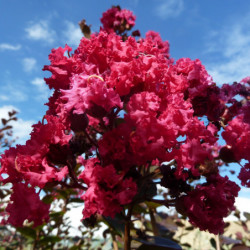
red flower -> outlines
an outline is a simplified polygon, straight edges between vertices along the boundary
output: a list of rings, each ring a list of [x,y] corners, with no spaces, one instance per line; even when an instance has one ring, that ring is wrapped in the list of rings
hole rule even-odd
[[[82,198],[85,202],[85,207],[83,211],[84,218],[87,218],[97,213],[105,216],[109,216],[113,217],[122,210],[122,205],[130,203],[137,192],[137,186],[132,179],[124,179],[124,174],[118,174],[116,170],[113,165],[109,165],[104,167],[101,166],[99,160],[95,158],[91,159],[83,162],[85,169],[79,176],[88,185],[88,189],[82,196]]]
[[[245,186],[249,188],[250,188],[250,163],[247,163],[241,170],[238,177],[241,181],[241,185]]]
[[[34,222],[33,228],[43,223],[48,221],[49,217],[49,211],[50,205],[44,203],[40,200],[38,192],[36,193],[34,188],[30,188],[25,184],[21,183],[13,184],[13,193],[10,198],[11,202],[7,207],[5,211],[9,213],[9,217],[7,221],[9,223],[16,227],[22,227],[23,223],[26,219],[30,222]]]
[[[135,20],[136,18],[131,11],[124,9],[120,9],[120,7],[118,5],[117,7],[113,7],[109,9],[105,12],[103,14],[101,21],[103,25],[103,29],[108,32],[117,32],[117,34],[121,34],[126,30],[130,30],[135,24]]]
[[[87,112],[93,115],[98,117],[103,116],[113,108],[122,108],[122,103],[118,94],[114,90],[113,88],[108,88],[106,84],[103,81],[101,77],[96,75],[90,76],[84,74],[76,75],[71,78],[71,83],[72,89],[62,91],[63,95],[62,95],[61,99],[65,101],[64,108],[69,112],[73,111],[73,113],[80,114]],[[97,113],[98,107],[99,107],[103,110],[101,113]]]
[[[226,217],[231,211],[235,209],[234,205],[235,199],[240,189],[238,185],[233,182],[228,180],[228,177],[222,177],[218,175],[216,176],[210,176],[205,184],[197,186],[194,190],[190,192],[185,196],[181,197],[181,203],[185,206],[185,211],[189,218],[189,220],[193,225],[197,226],[202,230],[207,230],[211,233],[217,234],[219,233],[223,233],[224,227],[223,217]]]
[[[31,139],[26,142],[26,145],[17,145],[16,149],[12,148],[8,150],[1,160],[2,167],[0,171],[1,174],[8,174],[8,176],[5,180],[2,176],[2,181],[5,183],[10,182],[14,183],[18,182],[24,178],[26,180],[33,186],[40,186],[42,189],[47,182],[56,181],[60,181],[67,175],[68,171],[66,165],[59,168],[55,167],[55,161],[58,161],[63,164],[62,157],[62,153],[58,158],[56,155],[58,150],[62,152],[64,150],[64,157],[71,154],[66,145],[68,144],[72,136],[65,134],[66,127],[61,123],[59,118],[51,116],[44,116],[48,123],[46,124],[39,123],[33,126],[33,130],[31,134]]]
[[[250,124],[244,122],[244,117],[243,115],[239,115],[229,122],[224,132],[222,132],[222,135],[225,140],[230,147],[234,154],[235,160],[240,161],[241,159],[245,159],[249,161],[250,161],[250,153],[249,155],[250,149]]]

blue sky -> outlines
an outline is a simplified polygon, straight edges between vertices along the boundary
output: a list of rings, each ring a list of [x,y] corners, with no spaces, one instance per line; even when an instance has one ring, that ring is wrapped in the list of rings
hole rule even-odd
[[[92,31],[99,31],[101,13],[117,3],[122,7],[132,10],[137,17],[135,28],[140,30],[144,37],[146,31],[151,30],[159,32],[163,39],[170,41],[170,53],[173,58],[189,57],[193,59],[199,58],[218,84],[229,82],[238,81],[250,74],[250,1],[240,0],[205,0],[201,1],[193,0],[128,0],[113,1],[93,0],[89,1],[77,0],[66,1],[62,0],[45,0],[41,1],[35,0],[12,0],[6,1],[0,0],[0,28],[1,32],[0,41],[0,72],[1,76],[0,85],[0,117],[4,116],[8,110],[14,108],[19,111],[18,122],[14,123],[14,131],[19,143],[24,143],[31,130],[31,125],[41,119],[47,109],[44,105],[51,93],[43,81],[43,77],[48,77],[50,73],[41,71],[44,65],[49,64],[48,55],[52,49],[67,44],[76,49],[82,35],[77,23],[82,19],[86,19],[88,24],[92,24]]]

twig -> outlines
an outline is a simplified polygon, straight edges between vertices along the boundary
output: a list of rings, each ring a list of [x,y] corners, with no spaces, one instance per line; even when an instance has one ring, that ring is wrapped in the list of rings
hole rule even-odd
[[[215,236],[216,244],[216,250],[220,250],[221,249],[220,246],[220,241],[219,234]]]
[[[240,162],[236,162],[242,167],[244,167]]]
[[[65,183],[67,182],[57,181],[56,183],[61,185],[62,186],[69,188],[77,188],[85,190],[87,190],[87,187],[82,186],[79,182],[75,183],[75,182],[71,184],[72,185]]]
[[[86,190],[86,188],[79,183],[77,179],[73,170],[72,164],[68,161],[67,160],[68,165],[67,166],[69,171],[69,175],[71,178],[74,184],[74,187],[77,188],[83,189]]]
[[[169,200],[161,200],[155,199],[151,199],[148,201],[154,202],[159,204],[164,205],[168,207],[171,206],[175,206],[176,200],[177,199]]]
[[[133,208],[133,204],[132,203],[128,209],[128,212],[126,218],[125,226],[124,239],[124,249],[127,250],[131,250],[131,240],[130,229],[131,217]]]
[[[97,133],[102,135],[104,133],[98,130],[92,126],[90,129],[91,129]]]
[[[118,250],[119,249],[118,246],[117,242],[115,238],[115,235],[111,234],[112,236],[113,248],[114,250]]]
[[[97,148],[98,148],[98,144],[92,139],[86,131],[84,131],[84,133],[90,142]]]
[[[149,208],[150,219],[151,221],[153,231],[154,235],[154,236],[158,236],[159,234],[159,232],[156,224],[156,220],[154,214],[154,210],[151,208]]]

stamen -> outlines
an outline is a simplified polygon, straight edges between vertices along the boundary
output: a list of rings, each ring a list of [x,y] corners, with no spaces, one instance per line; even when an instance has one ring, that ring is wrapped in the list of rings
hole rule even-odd
[[[90,79],[94,77],[99,79],[104,82],[104,80],[101,76],[95,75],[90,75],[87,80],[88,80],[88,83]]]
[[[19,166],[18,167],[17,159],[18,157],[16,155],[15,162],[15,168],[19,173],[21,170]]]
[[[156,56],[152,54],[148,54],[141,52],[140,51],[138,57],[141,56],[151,57],[155,57]]]

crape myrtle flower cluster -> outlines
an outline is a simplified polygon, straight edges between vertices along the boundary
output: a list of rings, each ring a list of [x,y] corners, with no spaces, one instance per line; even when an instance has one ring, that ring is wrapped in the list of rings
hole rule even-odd
[[[127,32],[133,28],[135,24],[136,17],[137,16],[133,15],[132,11],[125,9],[121,9],[120,6],[114,6],[105,12],[104,11],[102,18],[100,19],[103,26],[102,28],[101,26],[101,30],[104,30],[109,33],[115,32],[116,34],[121,36],[123,40],[125,40],[129,37]],[[131,35],[135,37],[140,35],[140,31],[138,30],[134,30]]]
[[[224,163],[239,162],[244,159],[246,163],[242,168],[239,177],[243,186],[250,187],[249,151],[250,147],[250,130],[249,77],[231,85],[225,84],[220,88],[213,81],[200,60],[184,58],[174,61],[169,55],[169,43],[162,40],[159,34],[153,31],[147,32],[145,38],[136,39],[130,35],[125,39],[120,36],[125,29],[129,30],[135,25],[135,16],[129,11],[114,7],[105,12],[101,20],[103,25],[98,33],[92,34],[90,39],[83,38],[74,53],[68,45],[52,50],[49,56],[50,65],[44,66],[44,70],[50,71],[52,75],[44,80],[54,92],[47,104],[48,110],[42,121],[34,125],[30,140],[24,145],[19,145],[6,151],[1,158],[1,184],[12,183],[13,193],[5,212],[8,216],[5,222],[17,226],[22,226],[25,220],[33,221],[35,226],[47,221],[49,217],[49,205],[40,200],[39,193],[35,191],[36,186],[41,190],[49,186],[57,187],[64,186],[75,189],[84,203],[83,216],[85,220],[99,215],[113,217],[124,209],[125,205],[151,200],[155,194],[142,196],[138,194],[143,187],[154,183],[154,173],[161,173],[161,185],[168,188],[171,203],[181,213],[189,217],[191,224],[215,234],[223,232],[224,225],[223,217],[227,216],[234,207],[235,198],[240,190],[239,186],[227,178],[220,175],[219,169]],[[220,131],[226,143],[225,147],[217,144]],[[192,180],[198,180],[202,177],[206,179],[203,184],[191,185]]]
[[[111,32],[117,32],[121,34],[122,33],[126,30],[130,30],[135,24],[135,22],[136,18],[131,11],[126,9],[122,9],[118,6],[114,6],[111,8],[103,13],[101,20],[103,27],[104,30],[110,33]]]

